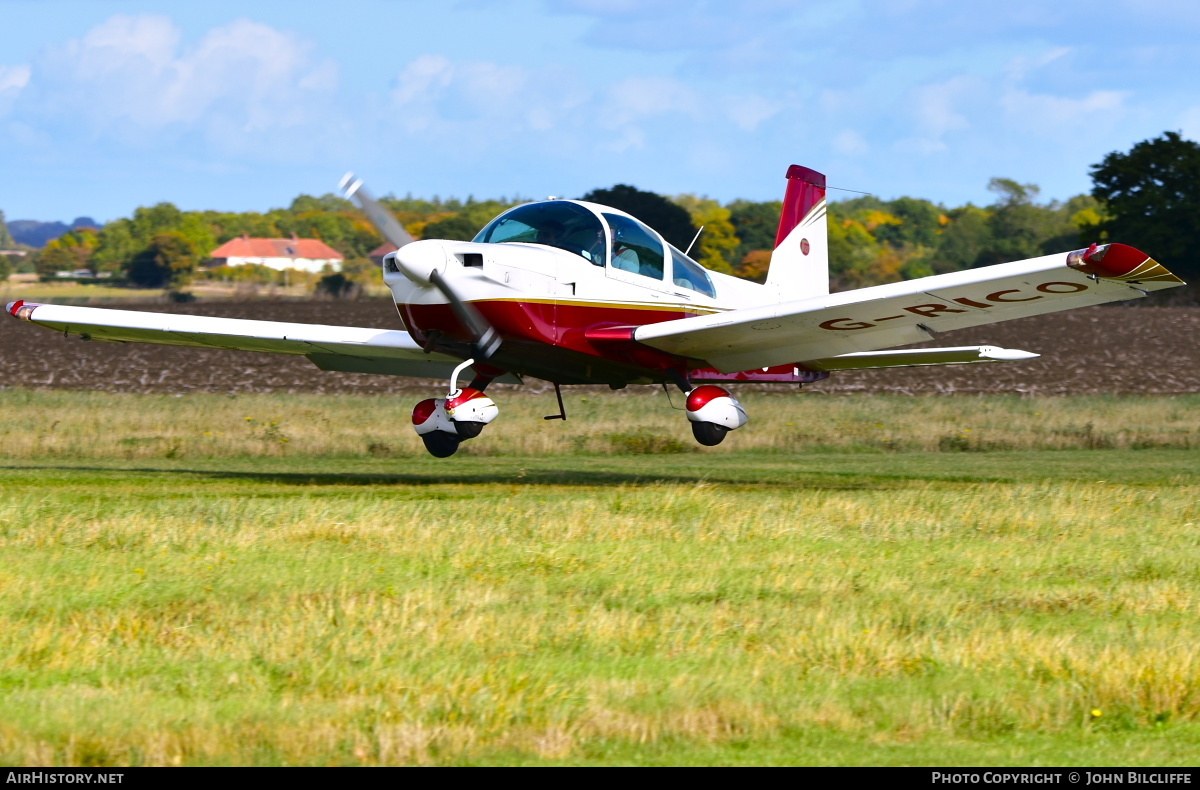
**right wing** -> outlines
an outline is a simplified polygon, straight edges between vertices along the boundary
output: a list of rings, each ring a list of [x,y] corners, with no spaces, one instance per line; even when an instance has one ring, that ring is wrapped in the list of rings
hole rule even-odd
[[[633,331],[633,339],[654,348],[703,361],[723,373],[829,358],[927,341],[942,332],[1067,309],[1141,297],[1152,291],[1184,284],[1180,279],[1137,249],[1116,243],[1082,250],[781,303],[756,306],[640,326]]]
[[[14,317],[84,339],[254,351],[305,356],[322,370],[384,374],[428,378],[448,378],[461,360],[438,352],[426,353],[406,331],[266,321],[41,304],[20,301],[8,304],[8,312]],[[520,379],[512,374],[506,374],[495,381],[520,384]]]

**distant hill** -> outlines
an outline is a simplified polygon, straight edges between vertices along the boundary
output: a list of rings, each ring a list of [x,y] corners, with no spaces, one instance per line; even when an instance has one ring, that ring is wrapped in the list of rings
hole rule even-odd
[[[63,235],[73,229],[85,227],[99,228],[99,224],[90,217],[78,217],[69,225],[58,221],[48,222],[43,222],[35,220],[14,220],[6,222],[10,233],[16,243],[38,248],[44,247],[46,243]]]

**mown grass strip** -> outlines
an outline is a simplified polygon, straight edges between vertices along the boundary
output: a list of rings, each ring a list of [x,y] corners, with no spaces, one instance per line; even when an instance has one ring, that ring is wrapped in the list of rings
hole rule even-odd
[[[643,456],[596,453],[429,458],[351,455],[335,421],[321,453],[264,450],[256,437],[208,457],[125,456],[107,443],[76,459],[57,452],[6,459],[0,473],[0,760],[9,764],[808,763],[1191,764],[1200,734],[1200,561],[1200,450],[1109,449],[786,453],[781,450]],[[145,401],[80,395],[31,408],[26,424],[38,428],[80,406],[104,425],[106,402],[114,424]],[[899,424],[919,424],[890,399]],[[345,429],[352,438],[362,429],[347,411]],[[1168,414],[1177,404],[1139,405]]]

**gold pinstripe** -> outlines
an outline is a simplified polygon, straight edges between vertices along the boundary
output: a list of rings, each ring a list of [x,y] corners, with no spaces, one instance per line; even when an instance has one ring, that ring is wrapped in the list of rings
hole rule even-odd
[[[1116,277],[1105,277],[1104,279],[1120,280],[1125,282],[1132,281],[1145,282],[1149,281],[1158,282],[1175,282],[1182,283],[1182,280],[1152,258],[1147,258],[1144,262],[1127,274]]]
[[[665,303],[659,302],[651,303],[617,302],[613,301],[605,302],[560,297],[548,299],[530,298],[499,298],[472,300],[477,303],[496,302],[508,302],[542,304],[570,304],[571,306],[644,310],[666,312],[688,312],[700,314],[709,314],[727,311],[734,308],[728,308],[677,303]]]

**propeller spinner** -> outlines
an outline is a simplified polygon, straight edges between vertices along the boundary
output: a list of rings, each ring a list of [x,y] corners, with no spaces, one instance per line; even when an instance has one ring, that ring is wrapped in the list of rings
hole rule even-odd
[[[498,349],[501,343],[500,335],[475,306],[459,296],[443,273],[436,268],[405,266],[403,258],[398,252],[397,257],[398,269],[417,285],[434,287],[446,298],[459,322],[466,328],[471,338],[473,357],[482,360],[490,358]],[[388,210],[378,203],[363,186],[363,181],[355,177],[353,173],[347,173],[338,184],[347,199],[353,198],[360,206],[372,224],[385,239],[397,247],[398,251],[415,240]]]

